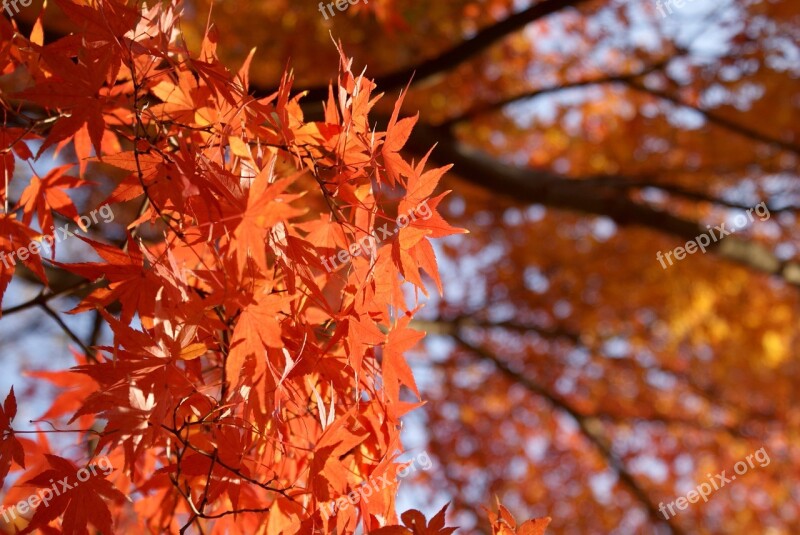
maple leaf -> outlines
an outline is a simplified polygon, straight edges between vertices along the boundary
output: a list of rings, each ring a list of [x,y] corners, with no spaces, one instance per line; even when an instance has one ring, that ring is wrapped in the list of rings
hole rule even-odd
[[[83,534],[87,532],[87,528],[90,524],[103,533],[113,533],[113,519],[106,501],[123,502],[127,497],[105,478],[106,474],[96,466],[92,471],[90,467],[80,468],[72,462],[61,457],[49,454],[45,456],[51,468],[42,472],[27,480],[25,484],[41,488],[52,488],[53,481],[66,483],[67,487],[61,484],[48,506],[37,508],[28,525],[21,533],[31,533],[37,529],[44,529],[51,522],[63,514],[61,529],[63,534]],[[89,478],[84,481],[79,481],[78,474],[79,470],[85,471]]]
[[[497,499],[497,503],[499,514],[484,508],[487,513],[492,529],[493,535],[545,535],[546,529],[551,520],[549,517],[528,520],[518,527],[515,520],[509,511]]]
[[[33,159],[33,155],[25,140],[37,139],[37,136],[21,128],[8,128],[4,126],[0,126],[0,147],[8,148],[0,153],[0,176],[7,177],[13,177],[15,168],[16,156],[23,160]],[[7,194],[6,189],[6,184],[4,179],[0,184],[0,199],[5,199]]]
[[[92,149],[92,141],[89,130],[88,125],[83,125],[72,137],[65,139],[58,147],[59,151],[65,143],[72,142],[79,164],[79,173],[82,178],[86,172],[87,167],[91,159]],[[97,159],[102,162],[102,156],[110,154],[119,154],[122,150],[119,141],[114,133],[108,129],[104,129],[102,137],[100,155]]]
[[[27,375],[48,381],[57,387],[64,390],[56,398],[50,407],[40,418],[46,419],[51,418],[58,418],[76,411],[80,409],[90,395],[97,391],[98,384],[89,377],[74,372],[70,370],[60,370],[56,371],[30,371]],[[86,356],[73,350],[73,356],[78,366],[84,366],[88,363]]]
[[[239,269],[243,270],[249,257],[253,258],[257,267],[266,273],[267,269],[266,255],[267,237],[271,228],[281,221],[303,214],[305,210],[294,208],[288,204],[300,195],[285,195],[285,191],[293,181],[289,178],[281,179],[273,182],[275,161],[274,157],[265,168],[261,170],[255,178],[249,191],[246,209],[239,224],[234,232],[235,239],[233,246],[237,253]]]
[[[25,459],[23,447],[19,440],[15,436],[11,423],[16,415],[17,411],[17,405],[13,387],[12,387],[3,404],[0,408],[0,434],[2,434],[2,440],[0,440],[0,488],[2,486],[13,462],[24,468],[25,466]]]
[[[398,121],[400,111],[406,93],[404,92],[398,98],[386,129],[385,137],[381,151],[389,184],[393,186],[401,179],[401,175],[409,176],[413,175],[413,169],[398,152],[404,147],[419,116],[405,118]]]
[[[356,373],[360,373],[362,368],[362,364],[365,353],[371,348],[384,341],[384,336],[375,323],[369,316],[365,315],[362,316],[354,315],[348,317],[341,323],[347,327],[347,341],[350,352],[349,356],[351,364]]]
[[[109,283],[108,288],[98,288],[88,295],[74,312],[106,306],[118,300],[122,305],[121,319],[128,323],[137,311],[146,318],[152,317],[157,293],[161,284],[160,279],[155,276],[152,270],[145,269],[142,250],[134,239],[129,237],[129,249],[127,253],[113,246],[101,243],[81,236],[77,237],[91,245],[106,263],[81,263],[71,264],[52,262],[56,265],[93,281],[104,277]]]
[[[399,526],[386,526],[370,532],[381,535],[449,535],[456,531],[456,527],[445,527],[445,513],[450,504],[448,502],[428,523],[420,511],[413,509],[404,512],[401,517],[405,527]]]
[[[312,486],[316,488],[317,495],[321,497],[330,496],[329,489],[333,489],[335,495],[341,495],[345,493],[352,476],[342,461],[343,456],[365,440],[367,436],[362,433],[357,435],[352,428],[355,409],[351,409],[346,413],[336,418],[332,424],[326,427],[316,444],[316,451],[310,466]]]
[[[63,190],[84,185],[80,179],[66,175],[65,172],[72,167],[72,163],[65,165],[56,167],[49,171],[45,177],[33,176],[29,184],[22,193],[19,202],[24,212],[23,223],[29,225],[35,212],[38,218],[39,226],[44,232],[52,234],[53,221],[52,212],[54,211],[72,220],[78,220],[78,213],[71,199]]]
[[[141,17],[141,13],[136,10],[126,6],[125,3],[115,0],[105,0],[102,9],[93,8],[70,0],[54,0],[60,9],[75,23],[81,26],[80,35],[93,45],[92,48],[100,47],[99,53],[113,56],[118,62],[120,52],[113,45],[118,44],[120,37],[133,28]]]
[[[390,402],[395,406],[399,401],[399,388],[402,383],[412,390],[417,397],[420,396],[411,370],[404,357],[404,353],[416,346],[426,333],[407,328],[412,316],[405,316],[398,320],[397,324],[389,331],[383,350],[382,375],[384,380],[386,393]]]
[[[280,314],[288,312],[287,306],[294,298],[278,293],[273,293],[256,297],[257,301],[246,306],[239,317],[233,332],[226,368],[228,379],[233,387],[237,384],[247,356],[256,356],[255,376],[258,377],[266,371],[266,363],[263,356],[267,347],[279,348],[284,346],[281,336],[282,332],[280,320]]]
[[[28,254],[23,257],[19,257],[16,252],[21,247],[27,248],[39,237],[37,233],[11,215],[5,214],[0,214],[0,255],[0,296],[1,300],[13,275],[16,262],[20,261],[34,272],[39,279],[46,283],[47,280],[41,258],[38,254]]]
[[[443,197],[450,192],[445,192],[434,198],[425,200],[423,207],[418,204],[412,208],[419,214],[407,227],[399,229],[399,238],[393,243],[392,256],[400,271],[407,280],[422,290],[427,296],[427,290],[420,276],[420,270],[424,270],[434,281],[440,294],[443,290],[435,255],[429,239],[446,237],[453,234],[466,233],[466,230],[452,227],[443,219],[436,209]],[[410,207],[410,203],[401,203],[401,206]],[[431,179],[437,176],[436,172]]]
[[[20,93],[20,97],[47,107],[60,109],[65,113],[56,122],[37,153],[37,157],[44,153],[47,148],[72,136],[86,125],[91,140],[96,152],[100,155],[105,122],[102,104],[109,99],[105,96],[100,97],[100,89],[104,85],[107,71],[111,64],[111,58],[106,55],[96,55],[89,64],[82,62],[76,63],[66,60],[54,50],[44,47],[40,53],[55,74],[50,80],[38,83],[35,88],[28,89]]]

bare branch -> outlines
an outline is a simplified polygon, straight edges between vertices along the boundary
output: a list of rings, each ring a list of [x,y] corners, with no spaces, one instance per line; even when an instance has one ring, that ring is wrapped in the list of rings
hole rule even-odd
[[[478,32],[474,37],[458,44],[434,57],[415,65],[400,69],[394,72],[376,77],[374,80],[381,91],[389,92],[404,87],[413,77],[416,83],[435,75],[448,71],[473,58],[507,36],[531,23],[566,9],[588,3],[588,0],[543,0],[524,10],[514,14],[503,20]],[[306,88],[308,99],[315,102],[325,100],[328,95],[328,84]],[[261,97],[277,92],[277,87],[256,91],[256,96]]]
[[[626,467],[623,461],[613,453],[610,446],[602,435],[601,426],[598,420],[584,415],[571,406],[568,401],[526,376],[516,372],[504,361],[495,355],[479,347],[468,342],[458,334],[453,337],[461,345],[484,360],[492,362],[501,373],[530,392],[544,399],[554,407],[571,417],[577,424],[581,432],[605,460],[609,467],[617,473],[620,480],[628,489],[635,499],[639,501],[646,510],[652,521],[657,524],[666,524],[673,533],[680,535],[686,533],[674,522],[674,518],[666,519],[659,513],[658,508],[638,481]]]
[[[438,165],[454,163],[454,173],[466,180],[515,202],[536,203],[549,207],[608,217],[620,226],[640,226],[673,236],[684,242],[694,239],[708,231],[698,222],[683,218],[636,201],[623,194],[607,176],[571,178],[546,170],[514,167],[499,161],[457,140],[448,129],[418,124],[409,139],[409,150],[423,155],[431,146],[439,143],[431,158]],[[711,244],[707,249],[726,259],[755,270],[780,277],[790,284],[800,287],[800,263],[782,261],[760,244],[729,236],[725,239]]]
[[[745,137],[795,154],[800,155],[800,148],[797,144],[780,139],[729,119],[715,112],[687,102],[672,93],[647,87],[634,79],[620,80],[633,89],[653,96],[699,113],[710,123],[721,127]]]
[[[483,114],[497,111],[510,104],[524,100],[530,100],[544,95],[556,93],[570,89],[580,88],[606,84],[621,83],[634,80],[653,72],[664,68],[675,56],[673,56],[652,64],[634,73],[609,75],[564,83],[556,85],[535,89],[525,93],[507,97],[491,103],[479,103],[458,116],[450,118],[439,126],[449,127],[457,123],[473,119]]]

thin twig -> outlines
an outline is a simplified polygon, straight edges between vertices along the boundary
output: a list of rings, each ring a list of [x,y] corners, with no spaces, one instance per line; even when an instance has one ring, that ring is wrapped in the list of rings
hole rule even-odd
[[[81,281],[80,283],[67,287],[55,292],[49,293],[44,293],[44,290],[36,297],[28,301],[3,310],[0,315],[5,316],[44,304],[55,298],[63,296],[79,290],[87,286],[93,284],[89,281]]]
[[[86,346],[81,340],[64,322],[57,313],[50,308],[46,302],[43,302],[38,304],[43,310],[57,322],[62,329],[84,352],[88,359],[94,362],[97,362],[95,351]]]

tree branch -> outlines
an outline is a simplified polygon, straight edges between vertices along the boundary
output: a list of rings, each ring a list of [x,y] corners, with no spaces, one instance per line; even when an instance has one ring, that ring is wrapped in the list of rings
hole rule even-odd
[[[24,310],[45,304],[52,299],[70,294],[91,286],[92,282],[81,279],[76,283],[66,285],[58,289],[51,289],[47,294],[43,291],[36,297],[25,302],[2,310],[0,317],[23,311]],[[35,282],[39,282],[37,278]]]
[[[609,467],[617,473],[620,480],[647,511],[652,521],[657,524],[666,524],[673,533],[680,535],[685,532],[674,523],[674,519],[665,519],[660,515],[657,507],[633,475],[626,468],[623,461],[613,453],[602,434],[600,423],[595,419],[584,416],[574,408],[567,401],[531,379],[511,369],[508,364],[501,359],[485,350],[468,342],[458,334],[454,334],[454,339],[461,345],[484,360],[492,362],[498,370],[510,380],[522,386],[531,393],[544,399],[553,406],[571,417],[577,424],[581,432],[605,460]]]
[[[716,205],[735,209],[746,210],[753,206],[720,198],[701,191],[692,190],[679,185],[660,183],[652,177],[640,176],[619,177],[607,177],[597,181],[598,185],[606,185],[624,190],[657,189],[673,196],[695,201],[705,202]],[[775,214],[785,212],[792,212],[800,210],[800,206],[788,205],[780,208],[768,207],[770,213]]]
[[[374,80],[380,90],[386,92],[392,91],[403,87],[413,78],[418,82],[456,67],[484,51],[502,39],[529,24],[570,7],[576,7],[590,0],[543,0],[524,10],[514,14],[505,19],[479,31],[474,37],[460,43],[432,58],[423,61],[416,65],[400,69],[394,72],[376,77]],[[328,95],[328,85],[307,87],[307,98],[314,102],[325,100]],[[263,97],[276,92],[277,88],[256,91],[256,97]]]
[[[635,201],[620,192],[606,176],[586,177],[579,179],[570,178],[545,170],[514,167],[496,160],[456,139],[448,129],[418,124],[409,139],[408,149],[419,154],[425,154],[431,146],[438,144],[430,159],[439,165],[454,163],[454,173],[470,182],[516,202],[537,203],[548,207],[609,217],[620,226],[634,225],[649,228],[663,234],[671,235],[685,242],[707,233],[707,229],[697,222],[682,218]],[[783,278],[789,284],[800,286],[800,263],[782,261],[760,244],[729,236],[706,247],[721,257],[752,269]]]
[[[541,96],[571,89],[607,84],[620,83],[631,81],[663,68],[675,57],[672,56],[652,64],[635,73],[609,75],[564,83],[532,90],[522,94],[507,97],[491,103],[481,103],[476,105],[459,115],[451,118],[438,126],[444,127],[450,127],[457,123],[473,119],[483,114],[500,110],[506,106],[519,101],[532,99]]]
[[[431,320],[413,319],[410,324],[412,328],[424,330],[428,334],[456,337],[468,328],[487,329],[501,329],[522,335],[533,334],[545,340],[559,342],[567,342],[591,354],[602,352],[595,347],[591,347],[584,342],[580,333],[557,327],[545,327],[512,321],[493,322],[469,316],[460,316],[452,319],[437,319]],[[615,358],[606,360],[617,370],[626,365],[645,371],[655,371],[668,375],[685,384],[689,390],[709,403],[716,403],[721,407],[742,414],[743,419],[755,421],[767,419],[772,416],[761,413],[744,413],[744,408],[737,406],[728,406],[723,400],[720,392],[710,390],[702,385],[691,375],[679,370],[661,365],[643,367],[635,359]],[[584,413],[585,417],[595,417],[604,419],[654,421],[685,426],[701,426],[703,430],[724,432],[736,437],[743,437],[743,422],[735,426],[726,424],[710,427],[707,422],[682,419],[654,410],[622,415],[609,413],[599,409],[593,414]]]
[[[71,330],[55,311],[50,308],[46,302],[43,302],[38,305],[44,310],[44,312],[48,315],[56,322],[72,341],[80,347],[89,360],[96,362],[95,352],[84,344],[80,338]]]
[[[455,335],[463,328],[475,327],[487,329],[500,328],[515,331],[521,333],[535,333],[543,339],[552,340],[565,340],[575,344],[581,344],[580,334],[557,328],[551,328],[529,325],[511,321],[491,322],[464,316],[449,321],[441,320],[431,320],[415,319],[410,323],[413,328],[422,329],[431,334],[448,335]]]
[[[677,96],[665,91],[649,88],[634,79],[620,80],[634,90],[651,95],[660,99],[671,102],[681,107],[693,110],[701,115],[710,123],[724,128],[749,139],[758,141],[771,146],[800,155],[800,146],[790,142],[773,137],[767,134],[726,118],[719,114],[684,101]]]

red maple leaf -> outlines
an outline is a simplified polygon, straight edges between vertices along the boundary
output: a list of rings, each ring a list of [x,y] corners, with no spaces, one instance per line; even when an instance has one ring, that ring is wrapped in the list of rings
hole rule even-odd
[[[87,528],[90,524],[103,533],[113,533],[113,523],[107,500],[121,502],[126,500],[126,496],[105,478],[108,474],[95,465],[80,468],[72,462],[64,458],[49,454],[45,456],[51,468],[26,481],[26,485],[33,486],[44,489],[51,489],[53,496],[46,507],[39,506],[22,534],[31,533],[37,529],[43,529],[54,520],[63,514],[61,529],[63,535],[82,535],[88,532]]]
[[[0,411],[0,432],[3,436],[0,440],[0,488],[2,488],[4,481],[10,470],[12,461],[22,467],[25,467],[24,451],[22,445],[15,435],[14,431],[11,426],[12,421],[16,415],[17,409],[17,405],[13,387],[12,387]]]

